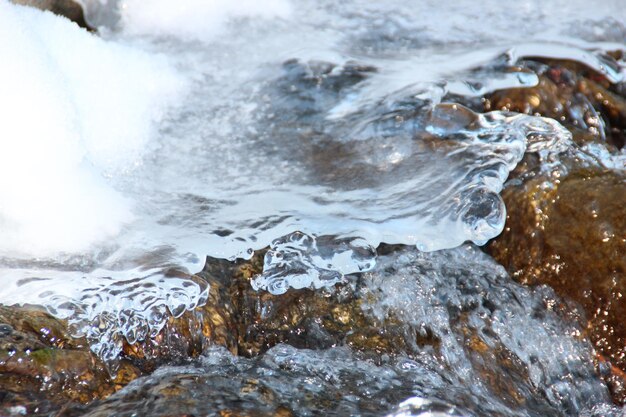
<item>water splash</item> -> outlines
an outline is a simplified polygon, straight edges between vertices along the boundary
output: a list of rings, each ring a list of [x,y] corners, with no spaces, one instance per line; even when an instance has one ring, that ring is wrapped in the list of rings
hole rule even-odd
[[[398,410],[388,416],[389,417],[463,417],[471,415],[467,412],[462,412],[456,407],[437,400],[431,400],[419,397],[412,397],[399,404]]]
[[[12,291],[12,298],[1,298],[0,302],[9,305],[14,303],[16,298],[25,303],[45,306],[52,316],[67,320],[71,334],[77,337],[86,337],[92,351],[105,361],[112,364],[117,359],[125,341],[131,344],[156,336],[171,316],[178,317],[184,313],[206,303],[209,289],[203,280],[186,277],[173,276],[159,271],[133,271],[126,274],[131,276],[136,274],[136,278],[123,279],[97,276],[98,272],[86,275],[69,273],[64,276],[62,281],[55,279],[37,278],[23,279]]]
[[[295,289],[328,287],[344,281],[344,274],[371,270],[375,265],[376,249],[360,238],[353,239],[347,238],[341,239],[333,237],[316,238],[300,232],[296,232],[271,242],[270,250],[265,254],[263,273],[251,282],[252,286],[255,290],[266,290],[273,294],[284,294],[290,287]]]
[[[405,250],[380,258],[376,270],[365,274],[367,290],[373,295],[371,303],[364,305],[365,310],[382,320],[389,317],[401,317],[404,322],[410,323],[417,333],[437,340],[440,359],[462,380],[461,384],[476,393],[493,389],[476,371],[489,369],[476,363],[482,348],[499,352],[500,361],[510,360],[520,365],[528,388],[540,391],[548,403],[568,414],[581,412],[581,404],[593,405],[607,402],[607,390],[597,378],[595,369],[590,365],[594,354],[588,342],[580,338],[581,328],[567,319],[553,291],[546,286],[531,290],[512,283],[504,268],[474,246],[466,245],[456,249],[429,253]],[[492,412],[512,401],[505,398],[513,394],[508,388],[503,390],[502,403],[492,402]],[[517,378],[512,374],[498,382],[502,388]]]

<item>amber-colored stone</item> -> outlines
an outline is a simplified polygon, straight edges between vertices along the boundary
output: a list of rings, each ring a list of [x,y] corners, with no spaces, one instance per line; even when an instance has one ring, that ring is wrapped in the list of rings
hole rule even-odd
[[[130,360],[144,372],[150,372],[160,365],[181,362],[201,354],[207,346],[223,346],[232,353],[249,357],[257,356],[276,344],[287,343],[300,348],[322,349],[341,344],[366,353],[395,353],[408,351],[407,336],[411,339],[410,344],[436,344],[436,340],[426,341],[407,330],[407,325],[390,317],[383,324],[363,312],[361,295],[357,286],[345,284],[325,290],[293,289],[285,294],[277,295],[254,291],[249,281],[262,271],[265,251],[259,251],[248,261],[241,260],[233,262],[208,257],[204,270],[191,279],[203,279],[209,287],[209,298],[206,304],[177,318],[170,318],[164,328],[155,338],[124,346],[123,356]]]
[[[587,316],[589,336],[597,348],[614,365],[626,371],[626,304],[623,298],[626,293],[626,192],[626,176],[619,172],[597,169],[580,169],[559,180],[540,175],[517,185],[510,185],[501,193],[508,208],[507,221],[504,232],[489,245],[489,252],[510,271],[518,281],[528,284],[547,284],[554,288],[560,295],[574,300],[582,305]]]
[[[106,397],[122,386],[129,382],[133,373],[131,365],[124,363],[120,364],[121,373],[117,380],[113,381],[106,367],[90,350],[85,338],[74,338],[67,332],[67,324],[34,307],[0,306],[0,394],[0,414],[8,414],[11,407],[17,407],[28,413],[42,413],[59,408],[67,402],[89,403],[95,399]],[[139,376],[139,372],[135,372],[132,378]]]
[[[257,292],[252,289],[249,281],[262,270],[263,252],[254,255],[251,261],[231,262],[210,258],[201,274],[211,282],[218,281],[230,300],[226,305],[232,309],[229,317],[236,323],[237,351],[240,355],[255,356],[280,343],[287,343],[300,348],[324,348],[345,343],[357,350],[399,352],[406,348],[400,323],[379,323],[363,313],[358,289],[353,285],[340,285],[332,289],[314,291],[309,289],[291,290],[285,294],[276,296],[266,292]]]
[[[572,132],[574,140],[580,145],[590,142],[605,142],[620,149],[623,145],[623,132],[626,127],[626,100],[620,93],[620,87],[609,83],[602,75],[571,61],[546,60],[546,64],[528,61],[523,64],[534,69],[539,79],[538,85],[530,88],[516,88],[497,91],[484,98],[484,111],[505,110],[550,117],[560,122]]]

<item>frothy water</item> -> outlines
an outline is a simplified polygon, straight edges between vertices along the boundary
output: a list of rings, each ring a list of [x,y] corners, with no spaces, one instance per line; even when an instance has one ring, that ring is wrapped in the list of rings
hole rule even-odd
[[[601,7],[583,2],[522,2],[514,9],[491,0],[476,8],[474,2],[383,2],[317,2],[277,0],[260,7],[256,2],[190,1],[181,6],[163,1],[85,1],[91,22],[102,27],[98,38],[53,15],[0,2],[0,48],[9,63],[1,68],[0,212],[2,275],[1,303],[38,303],[71,322],[79,334],[88,334],[96,352],[109,359],[119,353],[120,337],[134,341],[158,332],[168,315],[177,315],[205,301],[207,291],[184,273],[200,270],[205,255],[234,259],[271,244],[263,274],[254,281],[256,288],[280,294],[289,288],[318,287],[335,284],[351,273],[371,270],[377,263],[375,249],[381,242],[411,244],[426,252],[455,247],[469,241],[482,244],[502,231],[506,209],[497,193],[526,150],[559,152],[571,145],[569,133],[553,120],[502,112],[478,114],[460,105],[446,103],[454,95],[477,96],[499,88],[531,86],[538,82],[534,73],[504,70],[520,57],[549,55],[577,60],[606,74],[609,79],[622,80],[624,70],[600,52],[625,42],[624,7],[606,0]]]

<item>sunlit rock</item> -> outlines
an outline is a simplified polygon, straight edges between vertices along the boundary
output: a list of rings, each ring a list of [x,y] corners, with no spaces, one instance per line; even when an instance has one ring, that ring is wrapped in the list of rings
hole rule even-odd
[[[546,59],[542,62],[532,61],[522,61],[520,65],[537,73],[540,82],[534,87],[501,90],[487,96],[484,102],[485,110],[506,110],[549,117],[558,121],[570,130],[576,143],[580,145],[593,141],[605,143],[610,146],[619,148],[623,147],[623,131],[626,127],[626,100],[620,93],[620,84],[613,84],[603,75],[577,62]]]
[[[623,319],[626,314],[626,304],[621,300],[626,292],[626,183],[626,177],[623,172],[596,170],[574,171],[564,178],[557,180],[544,176],[535,177],[519,185],[512,184],[502,192],[508,208],[507,223],[503,233],[489,245],[489,252],[509,270],[518,281],[529,284],[548,284],[561,295],[575,300],[583,306],[587,316],[589,336],[599,351],[622,369],[626,369],[626,325]]]
[[[41,310],[24,307],[0,307],[0,415],[46,413],[60,408],[69,402],[88,403],[96,399],[106,397],[139,375],[138,371],[131,365],[125,362],[119,363],[119,373],[112,377],[103,362],[90,351],[86,340],[70,337],[66,323],[53,318]]]

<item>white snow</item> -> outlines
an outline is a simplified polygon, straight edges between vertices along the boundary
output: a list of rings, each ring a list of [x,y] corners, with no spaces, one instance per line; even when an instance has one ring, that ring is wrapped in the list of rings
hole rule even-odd
[[[170,35],[186,40],[199,40],[204,41],[211,40],[220,34],[229,20],[245,17],[262,18],[287,17],[290,12],[290,4],[285,0],[241,0],[237,1],[227,0],[125,0],[118,5],[124,30],[129,34]]]
[[[107,183],[104,174],[124,171],[138,161],[142,150],[166,107],[183,91],[185,83],[162,58],[105,41],[81,29],[70,21],[49,13],[0,1],[0,55],[4,59],[0,69],[0,233],[0,256],[51,256],[58,253],[82,251],[119,233],[124,223],[132,219],[131,204]]]

